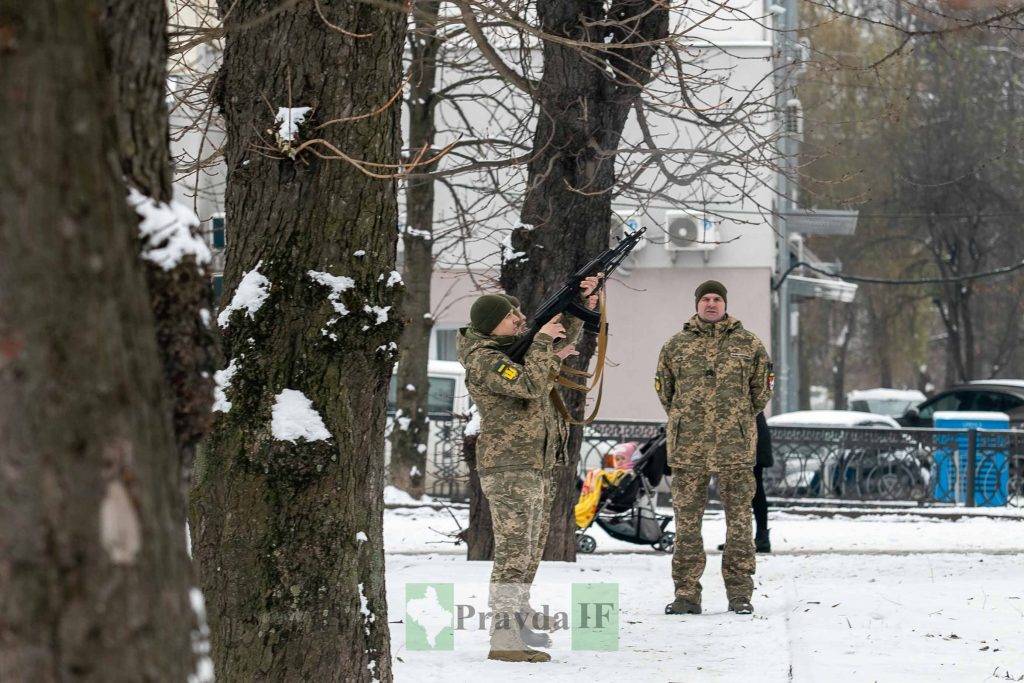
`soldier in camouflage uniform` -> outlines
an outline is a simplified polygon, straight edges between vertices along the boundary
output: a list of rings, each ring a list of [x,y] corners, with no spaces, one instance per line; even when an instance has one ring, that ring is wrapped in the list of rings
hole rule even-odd
[[[750,503],[756,489],[753,474],[757,432],[754,417],[765,408],[771,397],[771,361],[761,341],[726,312],[727,292],[723,284],[708,280],[695,291],[697,313],[661,348],[654,385],[667,416],[668,459],[673,472],[671,485],[676,528],[672,570],[676,599],[666,607],[666,614],[698,614],[701,610],[701,577],[706,563],[701,527],[710,476],[717,473],[719,494],[725,511],[727,534],[721,568],[731,611],[750,614],[755,555],[752,539]]]
[[[495,542],[494,562],[491,577],[490,604],[495,615],[520,615],[530,623],[539,623],[529,605],[529,587],[537,573],[547,536],[553,492],[553,471],[556,464],[564,463],[568,428],[549,397],[564,359],[576,354],[574,344],[582,325],[578,319],[567,315],[564,326],[557,318],[546,324],[535,338],[521,365],[510,360],[505,353],[525,328],[525,320],[514,297],[493,294],[479,297],[471,309],[471,326],[461,329],[458,336],[459,359],[465,368],[467,388],[480,413],[481,427],[477,442],[477,468],[482,489],[490,504]],[[549,645],[550,638],[514,624],[501,629],[496,616],[492,629],[490,658],[511,661],[550,661],[549,654],[530,649],[529,645]],[[597,278],[587,278],[580,287],[585,298],[597,287]],[[588,297],[587,306],[596,306],[596,296]],[[541,621],[542,628],[551,625]]]

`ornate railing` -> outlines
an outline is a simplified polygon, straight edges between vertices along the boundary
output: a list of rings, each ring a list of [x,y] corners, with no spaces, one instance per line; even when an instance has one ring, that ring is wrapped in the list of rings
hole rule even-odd
[[[957,504],[971,506],[1003,506],[1024,507],[1024,432],[1010,431],[796,427],[771,427],[775,464],[763,472],[767,496],[782,499],[807,499],[851,501],[914,502],[924,505]],[[462,459],[462,442],[466,421],[461,418],[433,418],[428,454],[427,489],[432,496],[462,501],[467,498],[468,471]],[[580,473],[602,466],[605,456],[618,444],[630,442],[642,443],[657,434],[663,423],[639,421],[599,421],[585,428],[579,467]]]
[[[782,498],[805,498],[864,501],[907,501],[925,504],[945,503],[972,506],[1024,506],[1024,432],[1003,431],[908,429],[771,427],[775,465],[764,472],[766,495]]]

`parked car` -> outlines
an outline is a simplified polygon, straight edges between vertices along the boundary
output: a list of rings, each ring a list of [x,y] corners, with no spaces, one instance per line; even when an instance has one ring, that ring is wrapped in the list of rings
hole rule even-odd
[[[453,361],[428,360],[428,414],[437,417],[448,417],[468,414],[471,402],[465,383],[465,370],[461,363]],[[394,415],[397,395],[397,375],[392,375],[388,396],[388,415]]]
[[[918,405],[926,400],[925,394],[917,390],[901,390],[885,388],[874,388],[876,389],[858,390],[852,391],[847,394],[847,405],[850,410],[869,413],[886,415],[895,418],[902,417],[909,409]]]
[[[912,440],[897,432],[900,426],[892,416],[856,411],[821,410],[786,413],[768,418],[769,426],[775,428],[825,428],[822,432],[807,433],[772,430],[776,464],[765,475],[765,487],[770,496],[887,500],[912,500],[926,494],[929,477],[929,463],[920,457]],[[876,431],[850,432],[852,428],[868,428]],[[892,435],[881,434],[876,430],[894,430]]]
[[[946,390],[910,409],[898,419],[901,425],[911,427],[932,427],[935,411],[973,412],[1005,412],[1010,418],[1011,427],[1018,428],[1024,427],[1024,380],[1002,379],[1000,380],[981,380],[958,385]]]
[[[465,385],[465,370],[460,363],[452,361],[430,360],[428,366],[428,415],[431,419],[426,452],[428,469],[425,474],[425,484],[429,492],[435,477],[435,467],[456,468],[461,467],[461,452],[456,448],[461,442],[462,422],[452,422],[452,417],[468,417],[472,403]],[[393,429],[402,427],[407,418],[400,416],[396,417],[397,377],[393,374],[389,388],[385,446],[385,464],[390,461],[391,440],[390,435]],[[454,429],[460,430],[460,437],[455,439],[450,432]]]

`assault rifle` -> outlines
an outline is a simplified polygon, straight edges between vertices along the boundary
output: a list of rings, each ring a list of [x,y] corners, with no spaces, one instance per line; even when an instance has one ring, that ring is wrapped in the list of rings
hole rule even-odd
[[[601,273],[605,274],[592,294],[603,288],[606,280],[630,253],[647,229],[642,227],[637,230],[626,233],[614,247],[608,249],[570,275],[559,289],[543,303],[528,321],[528,331],[510,348],[508,355],[513,362],[522,363],[525,356],[536,335],[547,322],[560,313],[569,313],[582,321],[585,330],[599,334],[601,317],[598,311],[589,309],[581,303],[579,286],[584,278]]]

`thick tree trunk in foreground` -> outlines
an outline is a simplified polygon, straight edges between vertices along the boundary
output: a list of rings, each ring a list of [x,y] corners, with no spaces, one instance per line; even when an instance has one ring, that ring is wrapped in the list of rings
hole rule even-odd
[[[159,202],[171,202],[173,197],[166,98],[167,66],[167,8],[164,0],[107,0],[103,26],[109,51],[108,57],[115,87],[118,141],[121,168],[128,183],[143,194]],[[201,263],[197,264],[194,256],[186,256],[174,267],[167,269],[149,260],[145,261],[146,279],[156,326],[156,335],[173,409],[174,426],[182,472],[182,491],[186,492],[195,448],[211,423],[215,341],[211,325],[211,288]]]
[[[532,228],[515,230],[512,239],[513,248],[526,256],[502,264],[501,285],[522,302],[524,311],[532,312],[563,279],[608,246],[616,148],[629,113],[640,94],[640,85],[649,82],[653,49],[649,47],[622,49],[609,58],[554,41],[544,41],[544,72],[536,94],[539,109],[527,193],[522,211],[522,222]],[[630,43],[665,37],[668,27],[668,10],[653,0],[615,0],[605,13],[603,5],[585,0],[540,0],[538,12],[544,32],[601,44],[608,35],[611,41]],[[575,426],[571,431],[568,462],[556,471],[556,484],[550,532],[543,559],[575,561],[575,523],[572,511],[578,494],[575,483],[583,430]],[[585,336],[578,347],[580,354],[570,365],[585,369],[595,348],[594,340]],[[565,403],[578,418],[583,414],[583,397],[577,392],[563,392]],[[616,81],[597,63],[606,63],[621,74]],[[613,24],[602,28],[605,19]]]
[[[226,304],[219,319],[228,366],[223,403],[196,466],[190,510],[196,559],[207,602],[215,669],[227,681],[351,681],[391,679],[382,536],[383,452],[387,386],[397,351],[399,286],[393,277],[397,231],[396,182],[371,178],[348,161],[322,159],[308,151],[293,152],[302,141],[323,138],[353,159],[370,164],[398,164],[400,143],[399,107],[368,117],[399,89],[406,15],[362,3],[224,2],[220,11],[229,15],[221,79],[227,134],[227,218],[236,231],[227,249]],[[275,118],[279,107],[310,107],[294,138]],[[352,37],[324,24],[317,7],[336,27],[365,37]]]
[[[138,220],[127,204],[115,133],[113,91],[100,24],[102,3],[6,2],[0,16],[0,109],[5,113],[0,135],[0,321],[0,595],[0,678],[6,681],[183,681],[193,669],[188,596],[190,565],[186,552],[173,433],[136,237]]]
[[[433,322],[430,312],[431,278],[433,267],[433,222],[435,191],[433,178],[408,180],[406,195],[407,226],[403,236],[404,254],[403,277],[407,291],[403,303],[403,316],[407,321],[400,340],[401,354],[396,375],[397,394],[395,423],[392,431],[389,475],[390,483],[418,499],[424,494],[429,429],[428,414],[428,379],[429,345]],[[410,124],[409,147],[412,158],[429,159],[433,156],[436,64],[440,42],[435,39],[438,0],[415,3],[420,13],[415,16],[416,30],[410,34],[411,74],[409,105]],[[418,168],[416,172],[429,172],[435,167],[431,164]]]

